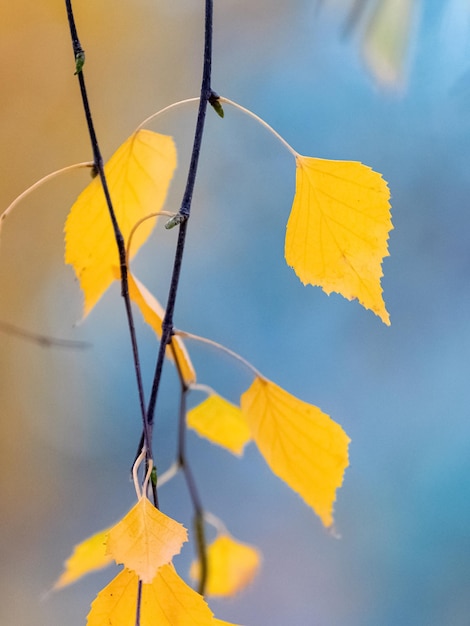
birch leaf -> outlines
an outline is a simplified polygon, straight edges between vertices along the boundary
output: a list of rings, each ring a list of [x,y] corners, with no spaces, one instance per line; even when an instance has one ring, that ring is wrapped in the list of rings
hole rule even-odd
[[[210,596],[233,596],[251,583],[259,569],[260,563],[260,552],[252,546],[237,541],[227,534],[219,534],[215,541],[209,545],[207,552],[208,568],[208,576],[206,592]],[[191,566],[190,575],[193,580],[198,580],[200,575],[200,561],[194,561]]]
[[[160,567],[156,576],[151,583],[142,585],[142,593],[140,617],[140,626],[214,626],[218,623],[223,624],[225,622],[217,622],[208,606],[202,597],[188,586],[177,574],[171,564]],[[101,591],[93,602],[87,620],[87,626],[130,626],[135,624],[136,618],[138,587],[139,577],[133,572],[125,569]]]
[[[108,528],[93,535],[75,546],[72,554],[66,562],[64,571],[60,577],[54,585],[53,589],[58,590],[76,581],[83,576],[88,573],[105,567],[113,561],[112,557],[106,553],[106,543],[108,534],[110,529]]]
[[[239,408],[216,394],[212,394],[200,404],[189,411],[187,415],[187,425],[192,428],[201,436],[206,438],[210,441],[225,448],[234,454],[241,456],[245,445],[251,440],[251,434],[245,416]]]
[[[161,338],[162,332],[162,323],[164,315],[164,310],[156,299],[140,281],[129,272],[128,274],[129,294],[133,302],[138,306],[145,321],[154,331],[158,338]],[[171,347],[167,346],[167,357],[177,362],[177,366],[185,382],[189,385],[196,382],[196,373],[184,343],[180,337],[173,336],[171,340]]]
[[[364,307],[373,311],[388,325],[390,321],[383,299],[381,283],[383,258],[388,255],[388,233],[393,227],[391,222],[388,186],[380,175],[361,163],[349,161],[332,161],[296,155],[296,193],[287,226],[285,249],[285,258],[303,283],[321,286],[326,293],[337,292],[349,300],[357,298]]]
[[[121,145],[105,166],[105,172],[116,218],[126,242],[135,223],[146,216],[162,209],[176,164],[176,151],[172,138],[146,130],[139,130]],[[80,195],[72,207],[65,225],[65,261],[73,266],[84,295],[84,315],[86,316],[115,278],[119,265],[118,253],[111,221],[100,179],[96,176]],[[148,219],[135,232],[131,254],[132,257],[148,238],[155,224],[155,219]]]
[[[270,381],[256,377],[249,389],[241,396],[241,407],[249,422],[253,438],[272,471],[283,480],[311,506],[326,527],[333,525],[333,506],[337,489],[341,486],[345,469],[348,465],[348,444],[350,440],[341,427],[317,407],[298,399]]]
[[[187,539],[187,532],[183,526],[160,511],[144,496],[138,502],[121,521],[108,532],[107,550],[118,564],[124,564],[126,568],[135,572],[144,583],[150,583],[156,575],[158,569],[172,560],[173,556],[179,553],[183,544]]]

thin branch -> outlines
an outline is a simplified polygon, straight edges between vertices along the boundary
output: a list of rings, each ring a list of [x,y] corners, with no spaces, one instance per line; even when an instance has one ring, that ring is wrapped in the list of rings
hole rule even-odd
[[[211,346],[227,354],[248,368],[252,374],[261,379],[266,381],[266,377],[248,361],[238,354],[221,344],[210,339],[187,332],[175,329],[174,334],[180,337],[200,342]]]
[[[213,24],[213,0],[205,0],[205,21],[204,54],[201,90],[197,120],[189,170],[185,189],[179,212],[181,218],[172,274],[164,319],[162,323],[162,334],[147,412],[150,439],[152,434],[156,403],[161,380],[166,347],[170,341],[173,331],[173,318],[185,245],[188,221],[190,214],[193,194],[196,178],[200,152],[204,130],[205,120],[208,102],[213,94],[211,87],[212,44]]]
[[[167,483],[176,476],[181,468],[180,463],[175,461],[162,475],[157,478],[157,486],[160,487]]]
[[[50,180],[60,175],[76,169],[85,168],[92,168],[94,164],[93,162],[82,162],[65,167],[51,173],[43,177],[20,194],[5,210],[0,217],[0,231],[4,221],[20,202],[34,191]]]
[[[227,528],[223,521],[212,513],[207,510],[204,514],[205,521],[215,528],[218,534],[231,535]]]
[[[146,457],[146,451],[144,447],[134,463],[132,470],[132,474],[134,486],[136,493],[137,499],[140,500],[144,491],[140,489],[140,484],[138,476],[138,471],[142,463]]]
[[[199,102],[200,98],[198,97],[194,97],[188,99],[182,100],[171,104],[167,106],[146,118],[143,122],[141,122],[134,132],[138,132],[140,130],[145,126],[151,121],[157,117],[173,109],[189,103]]]
[[[177,461],[180,467],[183,472],[194,511],[194,519],[193,521],[197,553],[200,565],[200,575],[198,583],[198,592],[203,596],[206,587],[208,572],[208,566],[206,544],[204,522],[205,515],[195,481],[187,456],[186,449],[186,401],[188,389],[182,382],[178,431],[178,440]]]
[[[126,265],[129,272],[129,260],[132,242],[135,233],[140,226],[147,220],[152,218],[161,216],[174,217],[175,213],[167,211],[158,211],[145,216],[137,221],[132,228],[129,235],[126,248]]]
[[[126,262],[126,252],[125,243],[115,214],[104,170],[103,161],[95,130],[88,98],[83,69],[85,61],[85,53],[79,40],[74,17],[71,0],[65,0],[76,66],[76,74],[78,78],[82,100],[94,158],[94,167],[100,178],[115,236],[119,257],[121,277],[121,293],[124,300],[132,348],[134,367],[141,411],[145,443],[148,460],[152,459],[151,436],[148,425],[139,354],[128,284],[128,272]],[[155,490],[154,495],[155,504],[158,508],[158,502]]]
[[[204,384],[200,384],[194,383],[189,386],[190,391],[200,391],[208,395],[209,396],[214,395],[218,395],[216,391],[211,387],[208,385]]]
[[[276,137],[289,152],[296,158],[299,156],[299,153],[293,149],[293,148],[285,139],[266,122],[260,117],[248,109],[235,102],[224,97],[219,97],[219,101],[232,106],[236,108],[256,121],[263,126]]]
[[[92,346],[89,342],[75,340],[71,340],[52,337],[23,329],[4,321],[0,321],[0,331],[10,335],[13,335],[34,343],[38,344],[43,347],[55,347],[69,349],[86,349]]]
[[[142,586],[143,584],[141,580],[138,581],[137,599],[135,626],[140,626],[141,624],[141,617],[142,597],[142,592],[143,588]]]

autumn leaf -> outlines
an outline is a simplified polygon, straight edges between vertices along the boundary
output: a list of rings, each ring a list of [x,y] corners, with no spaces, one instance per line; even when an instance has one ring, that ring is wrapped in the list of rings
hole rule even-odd
[[[311,506],[327,528],[333,524],[333,505],[337,488],[341,486],[345,469],[348,465],[348,444],[350,440],[341,427],[317,407],[300,400],[270,381],[257,376],[249,389],[241,396],[241,407],[248,420],[254,440],[272,471],[283,480]]]
[[[393,87],[400,86],[404,80],[405,68],[411,41],[411,34],[418,9],[418,3],[413,0],[381,0],[376,6],[370,18],[364,35],[362,49],[365,62],[379,82],[386,86]]]
[[[210,441],[227,449],[234,454],[239,455],[243,453],[244,446],[251,440],[251,434],[245,417],[240,409],[217,394],[212,394],[200,404],[189,411],[187,415],[187,425],[192,428],[201,436],[206,438]]]
[[[183,526],[154,507],[147,497],[143,496],[124,518],[109,531],[107,543],[107,552],[114,558],[116,562],[135,572],[143,582],[150,583],[156,575],[158,569],[172,560],[173,556],[179,553],[183,544],[187,539],[187,532]]]
[[[176,164],[176,151],[172,138],[146,130],[139,130],[121,145],[105,166],[105,172],[116,217],[125,242],[136,222],[148,215],[162,209]],[[84,294],[84,315],[86,316],[115,278],[119,264],[117,248],[109,212],[99,177],[95,177],[80,195],[72,207],[65,226],[65,261],[73,266]],[[149,219],[142,224],[133,237],[132,256],[136,253],[149,236],[155,224],[155,219]]]
[[[145,321],[154,331],[158,338],[161,338],[162,332],[162,323],[164,315],[164,310],[156,299],[140,281],[129,272],[128,277],[129,295],[133,302],[138,306]],[[196,374],[190,358],[185,346],[181,338],[177,336],[173,336],[166,352],[168,357],[172,360],[176,360],[178,368],[186,384],[189,385],[196,381]]]
[[[260,552],[252,546],[237,541],[225,533],[221,533],[207,549],[208,575],[206,590],[208,596],[233,596],[251,583],[260,566]],[[191,566],[190,575],[193,580],[198,580],[200,575],[200,565],[198,561],[194,561]]]
[[[213,626],[217,623],[221,626],[224,622],[217,622],[208,606],[202,597],[188,586],[177,574],[172,565],[164,565],[158,571],[157,575],[150,584],[142,584],[142,592],[140,616],[140,626]],[[125,569],[101,591],[93,602],[87,620],[87,626],[133,626],[136,622],[136,615],[138,591],[138,576],[133,572]]]
[[[338,292],[348,299],[357,298],[362,305],[377,314],[386,324],[390,323],[383,299],[381,283],[383,258],[388,255],[388,233],[393,227],[391,222],[388,186],[380,175],[361,163],[349,161],[332,161],[296,155],[296,193],[287,226],[285,249],[286,261],[294,270],[303,283],[321,286],[326,293]]]
[[[58,590],[74,582],[83,576],[88,573],[105,567],[110,564],[113,560],[112,556],[106,553],[106,543],[108,534],[110,529],[108,528],[93,535],[75,546],[73,553],[65,563],[65,570],[54,585],[53,589]]]

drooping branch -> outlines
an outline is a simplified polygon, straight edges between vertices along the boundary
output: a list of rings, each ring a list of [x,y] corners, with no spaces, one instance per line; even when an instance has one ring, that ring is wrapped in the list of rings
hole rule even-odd
[[[173,319],[187,232],[188,220],[190,216],[193,193],[196,180],[198,165],[204,130],[205,120],[208,102],[213,94],[211,87],[212,46],[213,26],[213,0],[205,0],[205,27],[203,67],[201,89],[195,133],[189,169],[184,194],[178,214],[170,221],[172,226],[179,225],[179,231],[165,315],[162,324],[162,335],[159,348],[150,398],[147,411],[150,438],[152,435],[155,410],[162,373],[166,347],[170,341],[173,331]]]
[[[105,174],[103,161],[94,125],[90,107],[83,69],[85,61],[85,53],[78,36],[71,0],[65,0],[76,68],[76,73],[79,83],[81,96],[93,153],[94,169],[100,179],[113,228],[119,257],[121,281],[121,293],[124,300],[127,319],[132,348],[134,367],[139,397],[140,408],[143,424],[144,438],[148,459],[152,459],[152,443],[148,425],[139,354],[128,284],[128,273],[126,261],[126,246],[116,217]],[[154,496],[156,507],[158,503],[155,491]]]

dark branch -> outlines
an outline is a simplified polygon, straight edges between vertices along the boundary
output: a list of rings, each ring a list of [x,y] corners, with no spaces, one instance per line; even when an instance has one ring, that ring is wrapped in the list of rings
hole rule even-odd
[[[126,254],[125,243],[116,216],[113,206],[104,170],[103,161],[96,134],[90,108],[83,70],[83,66],[85,59],[85,54],[79,40],[73,12],[71,0],[65,0],[76,66],[76,74],[78,78],[85,115],[93,153],[94,165],[94,170],[100,178],[114,232],[116,242],[118,250],[121,276],[121,293],[124,300],[132,347],[133,359],[143,424],[144,436],[148,459],[152,458],[151,438],[148,425],[139,354],[128,285],[128,271],[126,261]],[[159,501],[155,500],[155,504],[157,507]]]

